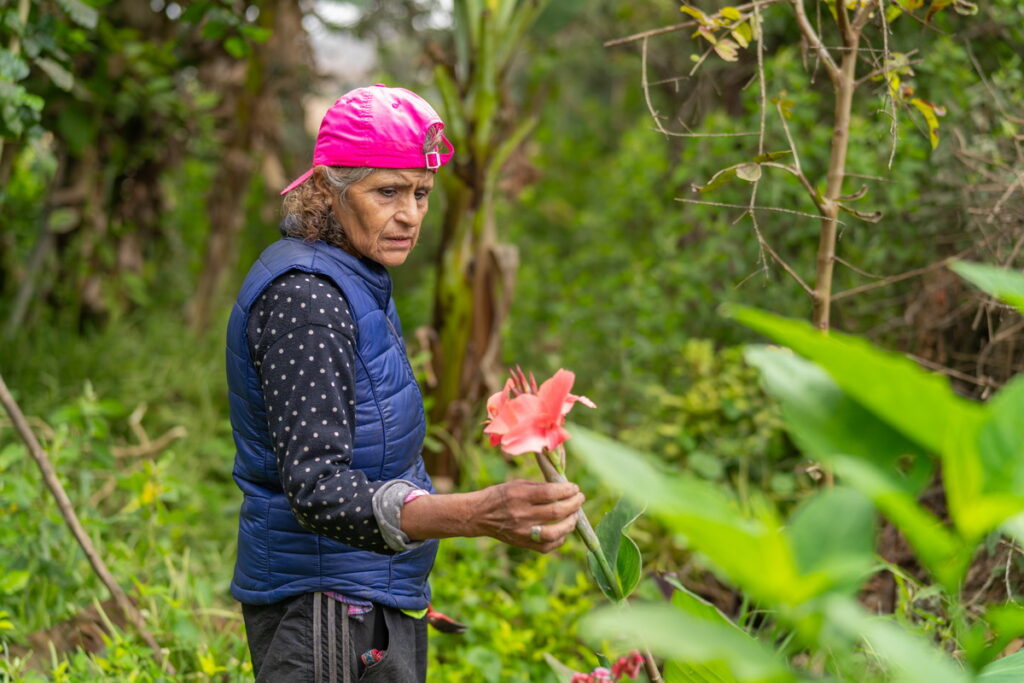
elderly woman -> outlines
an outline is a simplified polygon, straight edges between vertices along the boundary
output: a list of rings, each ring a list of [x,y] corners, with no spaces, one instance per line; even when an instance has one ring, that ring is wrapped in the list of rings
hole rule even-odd
[[[575,485],[513,481],[469,493],[434,494],[420,454],[426,426],[421,397],[406,355],[387,268],[402,265],[417,242],[437,170],[453,156],[440,119],[427,102],[407,90],[377,86],[356,89],[340,97],[322,119],[310,169],[285,189],[283,238],[268,247],[250,270],[232,311],[227,338],[231,419],[237,450],[233,475],[243,493],[232,595],[241,602],[257,682],[426,681],[426,612],[430,596],[428,580],[440,538],[486,536],[544,553],[558,547],[572,530],[583,498]]]

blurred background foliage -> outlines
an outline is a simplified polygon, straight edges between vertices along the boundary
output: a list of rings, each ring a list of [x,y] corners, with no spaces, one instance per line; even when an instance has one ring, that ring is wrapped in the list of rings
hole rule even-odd
[[[32,420],[85,524],[123,585],[133,589],[178,672],[198,679],[243,680],[250,674],[239,612],[228,596],[238,499],[230,474],[233,452],[223,384],[222,333],[232,295],[253,258],[277,235],[278,189],[307,165],[318,116],[341,91],[373,81],[411,87],[442,108],[434,68],[455,61],[451,5],[437,0],[310,1],[8,0],[0,9],[0,372]],[[678,203],[721,168],[756,154],[756,137],[668,137],[657,132],[646,98],[673,130],[719,133],[758,130],[759,118],[754,55],[746,50],[734,64],[711,59],[689,76],[700,47],[685,31],[650,37],[643,61],[639,42],[608,48],[602,42],[683,21],[676,2],[549,2],[522,40],[501,79],[502,106],[492,115],[504,128],[533,115],[538,124],[511,155],[498,179],[492,219],[518,262],[498,360],[545,375],[562,366],[577,372],[577,388],[600,406],[575,418],[746,498],[754,491],[790,508],[819,485],[816,466],[800,457],[738,346],[755,336],[716,312],[730,301],[807,319],[811,303],[797,284],[765,257],[740,209]],[[1013,0],[991,0],[972,18],[944,12],[929,24],[894,22],[891,42],[915,58],[913,84],[919,96],[946,108],[935,150],[916,111],[901,111],[894,143],[881,82],[858,93],[848,168],[869,188],[865,203],[885,214],[880,223],[846,222],[841,231],[837,290],[884,284],[835,302],[834,326],[907,353],[950,376],[962,394],[982,399],[1024,366],[1020,316],[982,298],[936,263],[954,254],[1020,268],[1024,235],[1024,7]],[[8,422],[0,420],[0,680],[159,680],[151,657],[105,602],[106,594],[71,540]],[[432,635],[432,667],[445,680],[545,680],[544,651],[583,671],[598,664],[571,626],[600,598],[578,575],[580,548],[541,558],[482,541],[447,541],[432,579],[440,609],[471,625],[467,636]],[[768,95],[785,101],[809,177],[821,176],[827,164],[830,104],[823,77],[799,42],[790,13],[772,11],[763,24]],[[411,332],[432,325],[445,197],[437,196],[418,253],[395,275],[397,304],[431,402],[430,345]],[[744,600],[710,576],[654,522],[642,521],[635,533],[652,571],[673,573],[729,611]],[[504,461],[468,431],[453,443],[451,431],[434,423],[429,447],[456,457],[460,487],[479,487],[511,476],[538,477],[529,465]],[[800,273],[813,273],[817,222],[780,212],[759,217],[764,238]],[[760,184],[760,204],[810,210],[797,184],[775,176]],[[596,511],[611,506],[589,474],[574,471]],[[780,118],[768,115],[768,150],[786,149]],[[749,191],[737,185],[714,193],[713,201],[744,205]]]

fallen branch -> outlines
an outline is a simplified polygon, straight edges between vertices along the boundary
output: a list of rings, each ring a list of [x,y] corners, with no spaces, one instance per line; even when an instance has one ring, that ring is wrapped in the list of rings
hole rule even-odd
[[[61,514],[96,574],[107,588],[123,613],[134,626],[144,641],[153,651],[155,657],[167,673],[174,675],[174,670],[156,640],[148,630],[141,613],[113,577],[78,519],[73,507],[48,457],[29,426],[23,413],[0,375],[0,400],[9,416],[16,431],[22,439],[40,470],[45,483],[54,497]]]
[[[114,447],[110,450],[116,458],[125,458],[148,457],[164,450],[174,441],[187,436],[187,430],[183,427],[179,425],[172,428],[154,440],[141,443],[133,446]]]

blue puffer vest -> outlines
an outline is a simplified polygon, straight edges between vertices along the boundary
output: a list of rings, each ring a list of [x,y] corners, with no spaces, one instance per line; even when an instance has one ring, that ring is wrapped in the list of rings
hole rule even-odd
[[[329,277],[343,292],[356,325],[357,346],[356,383],[356,423],[352,466],[365,472],[370,480],[404,479],[432,491],[420,453],[426,426],[421,396],[406,355],[399,321],[391,295],[391,280],[385,268],[321,242],[309,243],[288,237],[268,246],[250,270],[232,311],[227,334],[227,368],[231,421],[237,450],[233,474],[244,495],[240,513],[237,560],[230,592],[239,601],[250,604],[269,604],[302,593],[329,590],[400,609],[424,609],[430,597],[427,579],[436,555],[437,541],[428,541],[416,549],[391,556],[359,550],[302,528],[293,513],[281,486],[269,432],[259,376],[249,351],[245,329],[252,302],[279,276],[293,268]]]

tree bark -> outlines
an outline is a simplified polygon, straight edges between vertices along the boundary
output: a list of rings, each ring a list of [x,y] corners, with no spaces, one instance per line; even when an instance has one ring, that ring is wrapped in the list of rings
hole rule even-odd
[[[214,313],[222,299],[224,280],[237,264],[238,236],[242,231],[245,219],[245,199],[251,182],[262,166],[262,158],[279,142],[276,137],[283,124],[282,110],[302,98],[307,80],[303,74],[311,70],[311,55],[306,34],[301,25],[302,10],[293,0],[276,0],[262,5],[258,23],[272,32],[266,43],[253,45],[240,83],[234,84],[234,101],[229,109],[228,136],[224,142],[221,164],[207,200],[211,226],[202,267],[187,313],[190,328],[197,333],[208,331]],[[231,77],[230,65],[218,71]]]
[[[830,155],[823,206],[823,217],[819,239],[813,300],[812,322],[817,329],[828,330],[831,323],[831,310],[833,275],[838,228],[839,200],[842,192],[849,141],[853,97],[856,87],[856,71],[860,33],[858,28],[851,26],[842,0],[836,0],[837,21],[845,47],[837,71],[830,70],[835,96],[834,120]]]

